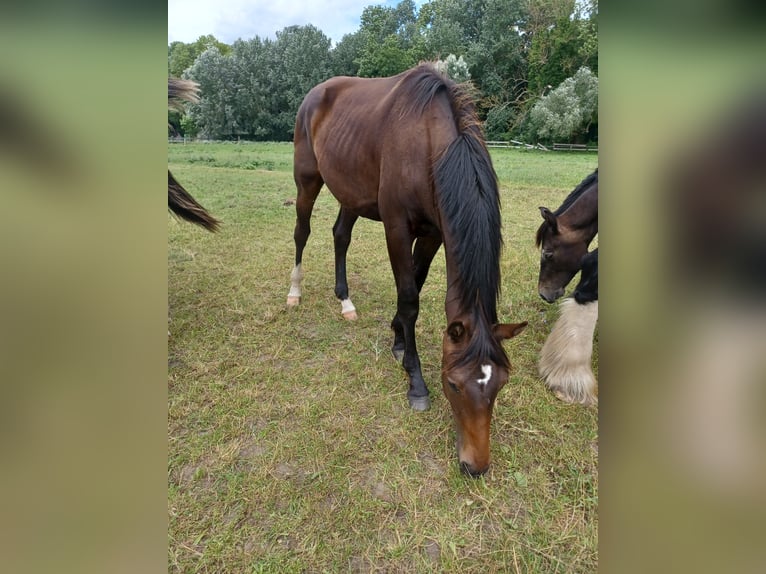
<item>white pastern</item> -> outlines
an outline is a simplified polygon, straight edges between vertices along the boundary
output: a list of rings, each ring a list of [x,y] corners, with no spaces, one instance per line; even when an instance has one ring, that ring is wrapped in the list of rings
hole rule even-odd
[[[291,283],[290,290],[288,296],[288,303],[292,300],[296,303],[300,300],[301,294],[301,282],[303,278],[303,274],[301,264],[295,266],[291,273]]]
[[[345,319],[350,320],[356,320],[357,316],[356,309],[350,299],[346,299],[341,301],[342,307],[342,314]]]
[[[492,373],[492,367],[489,363],[481,366],[482,373],[485,377],[477,379],[477,383],[480,385],[486,385],[489,381],[491,377]]]

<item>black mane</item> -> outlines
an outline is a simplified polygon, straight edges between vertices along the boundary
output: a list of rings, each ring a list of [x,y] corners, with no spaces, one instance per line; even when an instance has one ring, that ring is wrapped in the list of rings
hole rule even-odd
[[[557,217],[565,211],[587,190],[588,190],[593,183],[598,181],[598,168],[596,168],[594,172],[587,177],[565,198],[560,207],[553,212]]]
[[[434,98],[441,94],[448,98],[455,118],[458,136],[434,163],[434,180],[440,211],[451,238],[451,253],[458,271],[460,306],[463,312],[473,314],[474,336],[460,361],[481,360],[489,359],[498,364],[509,366],[509,361],[501,345],[492,334],[492,327],[497,321],[497,302],[500,292],[500,256],[503,244],[501,229],[500,199],[496,175],[485,144],[472,98],[466,88],[448,79],[428,64],[418,67],[403,78],[401,86],[411,88],[413,97],[408,112],[421,113]]]
[[[557,217],[561,215],[566,211],[587,191],[591,188],[594,183],[598,184],[598,168],[596,168],[593,173],[584,179],[565,199],[562,203],[553,213]],[[539,227],[536,233],[535,244],[538,248],[541,244],[545,233],[549,228],[549,224],[545,219]]]

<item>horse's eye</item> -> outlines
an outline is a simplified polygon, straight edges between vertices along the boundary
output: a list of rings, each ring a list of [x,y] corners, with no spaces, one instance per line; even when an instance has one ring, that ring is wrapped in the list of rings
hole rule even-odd
[[[453,383],[450,381],[448,381],[448,383],[451,389],[457,394],[461,393],[460,392],[460,389]]]
[[[542,251],[542,259],[547,260],[549,259],[553,256],[553,252],[551,251]]]

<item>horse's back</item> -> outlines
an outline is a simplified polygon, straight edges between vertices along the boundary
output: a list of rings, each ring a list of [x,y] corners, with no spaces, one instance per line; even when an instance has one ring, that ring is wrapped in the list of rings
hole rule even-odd
[[[412,70],[387,78],[334,77],[316,86],[306,96],[298,112],[295,134],[296,177],[305,176],[299,171],[306,170],[319,173],[331,191],[341,203],[367,217],[380,218],[376,210],[380,207],[378,192],[386,189],[385,199],[381,196],[384,210],[386,202],[412,201],[417,192],[430,191],[433,162],[457,135],[457,128],[448,99],[435,96],[414,113],[413,91],[405,84]]]

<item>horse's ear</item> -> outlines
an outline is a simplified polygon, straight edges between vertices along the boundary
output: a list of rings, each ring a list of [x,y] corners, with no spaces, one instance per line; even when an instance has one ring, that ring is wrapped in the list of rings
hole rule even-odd
[[[450,337],[453,343],[458,343],[462,339],[465,334],[465,328],[462,322],[458,321],[454,321],[448,326],[447,333]]]
[[[558,228],[556,216],[547,208],[542,206],[538,208],[543,218],[549,225],[554,233],[558,233]]]
[[[496,324],[493,328],[493,332],[496,337],[501,340],[513,338],[524,330],[529,323],[525,321],[520,323],[502,324]]]

